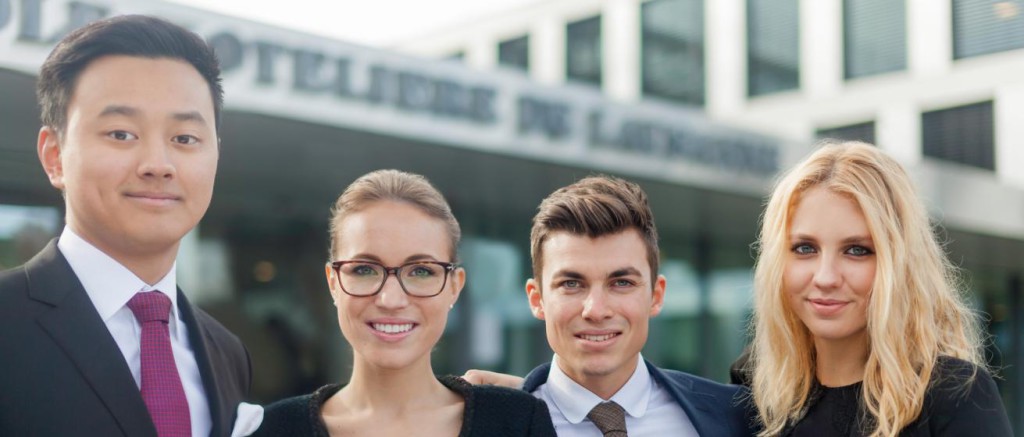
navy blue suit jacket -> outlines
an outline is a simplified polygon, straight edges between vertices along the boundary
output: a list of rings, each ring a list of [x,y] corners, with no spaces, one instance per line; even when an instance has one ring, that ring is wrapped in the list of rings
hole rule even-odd
[[[723,384],[678,371],[660,369],[644,360],[651,376],[662,388],[666,389],[686,414],[700,436],[711,437],[745,437],[754,435],[749,414],[749,393],[745,387]],[[548,362],[532,370],[525,378],[523,390],[533,393],[541,384],[546,382],[551,364]]]

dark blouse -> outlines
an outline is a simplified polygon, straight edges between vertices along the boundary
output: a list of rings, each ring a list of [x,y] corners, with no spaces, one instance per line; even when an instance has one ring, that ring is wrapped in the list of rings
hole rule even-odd
[[[488,385],[472,385],[457,376],[442,376],[437,379],[448,388],[462,396],[465,402],[462,427],[459,433],[459,437],[508,437],[531,436],[554,437],[555,433],[546,404],[542,401],[523,391]],[[343,387],[339,384],[328,384],[311,394],[281,400],[269,405],[265,408],[263,421],[260,427],[252,436],[257,437],[273,437],[298,436],[328,437],[329,433],[321,416],[321,406]]]
[[[957,436],[1009,437],[1013,435],[1005,409],[994,381],[989,373],[964,360],[948,357],[940,357],[936,363],[931,384],[925,394],[924,404],[920,416],[900,432],[902,437]],[[832,388],[817,386],[811,396],[811,404],[803,418],[783,432],[783,436],[797,437],[812,436],[865,436],[865,422],[861,406],[861,382],[848,386]],[[735,371],[732,378],[740,382],[750,380]]]

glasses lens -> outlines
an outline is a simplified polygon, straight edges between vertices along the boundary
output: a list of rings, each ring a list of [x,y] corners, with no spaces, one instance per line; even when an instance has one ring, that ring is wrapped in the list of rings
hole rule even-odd
[[[339,269],[339,281],[344,291],[352,295],[362,296],[374,294],[379,288],[381,283],[385,277],[385,272],[383,267],[378,264],[367,262],[355,262],[342,264]]]
[[[412,295],[417,296],[432,296],[438,294],[443,287],[446,279],[447,272],[445,268],[441,265],[430,263],[413,263],[402,266],[400,273],[400,278],[407,292]]]

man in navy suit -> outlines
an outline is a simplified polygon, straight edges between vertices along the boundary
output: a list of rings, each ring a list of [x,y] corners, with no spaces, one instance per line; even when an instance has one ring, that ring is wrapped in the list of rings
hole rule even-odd
[[[553,360],[532,370],[521,387],[546,401],[559,436],[751,436],[743,389],[680,372],[660,369],[643,359],[640,353],[648,337],[648,320],[661,312],[667,280],[658,273],[659,256],[657,231],[645,192],[637,184],[611,177],[589,177],[554,192],[541,203],[531,231],[532,278],[527,281],[526,290],[533,315],[545,322],[547,339],[555,354]],[[510,383],[499,375],[470,371],[466,376],[475,382]]]
[[[122,16],[92,23],[64,37],[43,64],[38,87],[43,126],[38,135],[37,152],[50,183],[64,194],[67,223],[61,235],[25,265],[0,273],[0,436],[228,436],[232,431],[240,402],[247,396],[251,377],[249,356],[239,340],[211,317],[188,302],[175,283],[175,261],[181,238],[195,227],[210,205],[219,154],[218,126],[222,97],[219,70],[213,51],[197,34],[163,20],[145,16]]]

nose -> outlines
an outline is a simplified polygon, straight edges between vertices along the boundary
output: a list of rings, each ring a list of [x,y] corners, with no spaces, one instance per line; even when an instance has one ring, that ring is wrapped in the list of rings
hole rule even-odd
[[[140,147],[140,153],[141,155],[138,170],[139,176],[145,179],[172,179],[176,173],[173,157],[173,147],[162,140],[158,138],[146,141]]]
[[[381,290],[376,296],[376,305],[382,308],[389,309],[398,309],[403,308],[408,305],[408,296],[402,288],[396,276],[394,275],[388,275],[383,285]]]
[[[582,314],[583,318],[589,321],[598,321],[611,318],[613,314],[609,301],[610,297],[606,291],[600,288],[595,288],[589,291],[585,300]]]
[[[824,256],[821,258],[813,280],[816,287],[823,290],[828,290],[838,288],[842,281],[842,275],[836,257]]]

